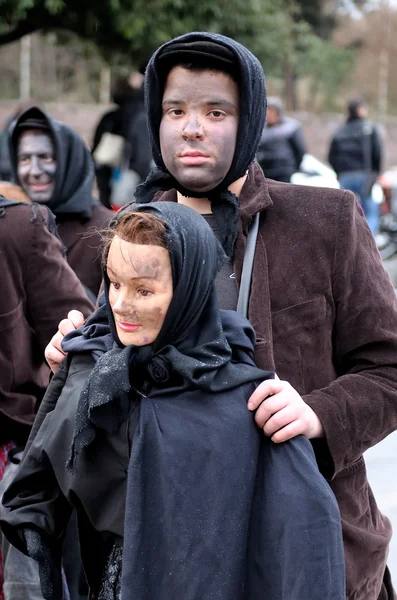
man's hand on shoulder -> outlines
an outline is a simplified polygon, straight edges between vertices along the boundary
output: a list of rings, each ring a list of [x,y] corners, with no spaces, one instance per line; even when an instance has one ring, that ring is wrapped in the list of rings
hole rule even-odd
[[[324,437],[324,432],[321,422],[310,406],[306,404],[301,396],[288,382],[277,379],[263,381],[248,400],[248,408],[252,411],[256,410],[255,419],[258,426],[276,443],[284,442],[298,435],[302,435],[308,439]]]
[[[65,336],[72,331],[81,327],[84,323],[84,315],[79,311],[73,310],[68,313],[67,318],[62,320],[59,324],[57,333],[53,337],[45,349],[45,357],[53,373],[55,373],[63,359],[66,355],[61,346],[62,341]]]

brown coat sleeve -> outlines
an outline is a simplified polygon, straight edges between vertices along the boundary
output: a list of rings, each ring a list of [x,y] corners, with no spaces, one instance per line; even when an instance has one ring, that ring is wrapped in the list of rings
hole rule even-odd
[[[78,278],[63,256],[63,247],[59,239],[50,232],[48,228],[49,215],[47,207],[37,207],[43,216],[38,215],[33,224],[34,228],[27,269],[26,284],[27,309],[31,326],[35,332],[42,351],[56,331],[54,325],[67,316],[68,311],[73,309],[80,310],[87,318],[93,311],[94,307],[88,299],[83,287]]]
[[[303,397],[317,414],[323,425],[328,446],[333,462],[333,476],[358,459],[367,449],[380,441],[397,428],[397,308],[396,295],[382,263],[374,241],[361,210],[350,192],[346,192],[340,202],[340,216],[336,238],[333,272],[333,293],[336,313],[333,332],[334,348],[334,362],[339,377],[325,388],[314,391]]]

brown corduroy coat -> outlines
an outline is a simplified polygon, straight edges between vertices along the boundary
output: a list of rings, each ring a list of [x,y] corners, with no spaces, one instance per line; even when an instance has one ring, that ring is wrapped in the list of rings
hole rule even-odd
[[[236,278],[240,278],[247,231],[254,214],[260,211],[260,225],[253,270],[253,276],[248,316],[257,333],[256,360],[261,369],[276,369],[280,378],[289,381],[318,415],[325,430],[325,439],[312,440],[320,469],[336,495],[341,513],[345,547],[347,582],[347,600],[385,600],[394,596],[384,580],[391,524],[378,510],[367,480],[363,452],[397,429],[397,304],[394,290],[381,262],[374,240],[353,194],[342,190],[324,189],[280,183],[265,179],[259,166],[253,165],[240,195],[239,235],[236,243],[235,262]],[[176,200],[175,190],[164,194],[157,200]]]
[[[63,256],[62,243],[48,229],[49,211],[45,206],[22,204],[3,209],[0,213],[0,248],[1,260],[0,283],[0,444],[14,440],[19,444],[27,438],[39,404],[49,382],[49,369],[44,360],[44,349],[57,329],[59,321],[72,309],[80,310],[87,317],[94,309],[77,277]]]
[[[101,253],[100,249],[102,241],[100,231],[108,226],[115,213],[101,205],[98,204],[94,206],[91,219],[83,223],[77,215],[69,215],[57,214],[56,218],[59,235],[67,251],[67,260],[68,262],[83,284],[96,296],[98,295],[102,281],[102,276]]]

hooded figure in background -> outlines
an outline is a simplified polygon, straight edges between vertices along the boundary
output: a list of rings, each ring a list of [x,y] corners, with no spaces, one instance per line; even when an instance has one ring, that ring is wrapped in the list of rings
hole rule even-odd
[[[112,188],[117,171],[121,169],[130,170],[137,174],[139,183],[144,181],[149,173],[151,167],[152,157],[148,134],[142,82],[144,76],[136,72],[131,78],[124,77],[117,80],[112,89],[112,100],[118,107],[103,115],[95,130],[91,152],[95,157],[95,151],[99,145],[104,134],[109,133],[123,137],[125,142],[120,165],[116,172],[110,165],[96,165],[96,177],[100,200],[103,205],[110,208],[112,197]],[[137,78],[136,87],[131,84],[133,77]],[[128,198],[124,203],[130,202],[132,198]]]
[[[100,237],[97,231],[110,221],[112,214],[93,198],[94,167],[90,152],[78,134],[68,126],[50,117],[38,107],[32,107],[25,111],[10,125],[8,135],[13,177],[31,200],[47,205],[55,215],[60,237],[67,250],[67,260],[85,287],[94,301],[100,289],[102,275],[99,254]]]
[[[78,511],[81,551],[92,598],[110,600],[256,600],[262,596],[282,600],[345,600],[343,549],[339,513],[331,489],[319,473],[310,443],[301,436],[278,447],[260,433],[245,403],[258,382],[275,374],[257,369],[253,359],[255,336],[250,323],[234,311],[219,311],[213,282],[225,256],[213,233],[198,213],[184,206],[166,203],[132,205],[118,213],[104,258],[105,300],[96,318],[65,341],[70,372],[59,395],[61,374],[56,374],[43,403],[46,407],[35,425],[35,434],[17,476],[5,496],[4,504],[10,509],[1,522],[4,533],[14,545],[40,562],[43,594],[46,600],[58,600],[61,587],[60,568],[61,542],[72,506]],[[58,390],[54,405],[50,398]]]
[[[267,105],[267,114],[266,125],[263,131],[258,151],[257,160],[259,164],[268,178],[284,182],[289,182],[292,176],[299,168],[306,150],[306,144],[301,125],[297,120],[285,115],[282,101],[276,97],[269,97]]]

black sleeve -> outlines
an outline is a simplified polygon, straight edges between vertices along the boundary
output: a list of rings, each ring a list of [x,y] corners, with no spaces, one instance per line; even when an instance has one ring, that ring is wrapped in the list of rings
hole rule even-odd
[[[28,545],[25,534],[26,530],[34,530],[38,532],[41,539],[48,549],[53,551],[61,545],[72,510],[72,507],[64,495],[59,485],[50,460],[44,448],[45,442],[50,436],[50,432],[54,425],[50,413],[44,421],[28,453],[24,456],[16,476],[4,494],[2,504],[8,510],[2,512],[1,527],[4,534],[11,544],[23,553],[30,556],[31,549]]]
[[[130,163],[130,168],[138,173],[138,174],[143,182],[149,174],[152,159],[152,155],[147,124],[146,115],[143,113],[138,116],[134,123],[134,133],[132,143],[132,157]]]
[[[378,173],[381,171],[382,153],[382,146],[380,138],[375,126],[372,131],[371,137],[372,157],[372,169]]]
[[[113,128],[114,116],[114,110],[105,114],[100,120],[94,133],[93,142],[91,152],[94,152],[98,145],[102,136],[106,132],[112,132]]]
[[[32,529],[25,529],[24,536],[29,557],[35,560],[39,563],[39,573],[41,589],[44,600],[52,600],[56,598],[63,598],[62,563],[62,550],[60,545],[53,547],[49,546],[37,531]]]
[[[328,156],[328,161],[332,168],[337,172],[336,164],[337,146],[335,138],[333,138],[331,142],[329,151]]]
[[[24,457],[28,454],[29,450],[37,435],[47,415],[54,410],[59,397],[66,382],[70,360],[70,355],[67,355],[58,368],[56,372],[52,377],[49,385],[41,402],[32,427],[30,433],[29,437],[24,450]]]
[[[296,164],[296,169],[298,169],[302,161],[303,157],[307,150],[302,128],[303,127],[299,126],[292,135],[290,139],[290,143],[295,156]]]

